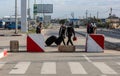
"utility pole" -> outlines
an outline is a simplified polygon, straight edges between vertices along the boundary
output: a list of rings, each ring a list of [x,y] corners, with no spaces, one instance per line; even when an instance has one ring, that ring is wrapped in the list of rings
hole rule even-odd
[[[72,12],[71,15],[74,20],[74,12]]]
[[[28,15],[30,19],[30,0],[28,0]]]
[[[34,21],[36,17],[36,16],[35,12],[34,15]],[[34,0],[34,6],[36,4],[36,0]]]
[[[88,17],[88,10],[86,10],[86,21]]]
[[[99,17],[99,12],[97,10],[97,20]]]
[[[44,26],[45,18],[44,8],[44,4],[42,0],[41,0],[42,8],[42,15],[43,19],[42,23]]]
[[[31,19],[30,12],[30,0],[28,0],[28,29],[29,31],[30,21],[30,17]]]
[[[112,16],[112,8],[110,8],[110,13]]]
[[[21,32],[23,32],[27,33],[28,32],[28,28],[27,15],[27,0],[21,0],[21,26],[22,24],[21,28]]]
[[[18,28],[17,17],[17,0],[15,0],[15,26],[16,26],[15,30],[15,34],[19,33],[18,32]]]
[[[86,18],[85,22],[88,23],[88,10],[86,10],[86,14],[85,12],[86,16]]]
[[[34,0],[34,4],[36,4],[36,0]]]
[[[90,14],[90,19],[91,17],[91,12]]]
[[[111,20],[112,12],[112,8],[110,8],[110,13],[109,14]]]
[[[83,19],[86,19],[84,17],[83,15]]]
[[[110,20],[110,22],[109,29],[112,24],[112,8],[110,8],[110,12],[109,14]]]

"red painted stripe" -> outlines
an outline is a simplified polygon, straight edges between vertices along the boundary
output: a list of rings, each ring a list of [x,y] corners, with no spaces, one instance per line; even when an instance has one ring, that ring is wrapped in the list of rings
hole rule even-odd
[[[7,51],[5,49],[4,54],[4,56],[7,56]]]
[[[44,50],[39,46],[28,36],[27,37],[27,52],[44,52]]]
[[[100,47],[104,49],[104,36],[102,35],[97,35],[91,34],[90,36],[94,41],[95,39],[95,41],[99,46],[100,44]]]

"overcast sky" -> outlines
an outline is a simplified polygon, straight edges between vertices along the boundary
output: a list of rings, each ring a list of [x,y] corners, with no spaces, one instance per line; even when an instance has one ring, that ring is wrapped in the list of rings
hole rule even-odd
[[[70,17],[72,12],[74,12],[75,17],[77,18],[81,18],[85,17],[85,13],[87,9],[88,11],[88,15],[89,17],[91,12],[91,16],[95,16],[97,15],[97,11],[99,12],[99,16],[100,18],[104,18],[108,17],[110,10],[111,6],[113,9],[113,14],[115,14],[120,17],[120,0],[41,0],[37,0],[37,3],[40,4],[41,2],[42,1],[42,3],[49,4],[53,4],[54,9],[53,12],[54,10],[53,14],[51,14],[53,18],[66,18]],[[12,15],[14,15],[15,0],[0,0],[0,17]],[[32,13],[33,11],[33,6],[34,0],[30,0],[31,15],[34,13]],[[18,11],[19,15],[20,13],[21,5],[20,7],[21,0],[18,0]]]

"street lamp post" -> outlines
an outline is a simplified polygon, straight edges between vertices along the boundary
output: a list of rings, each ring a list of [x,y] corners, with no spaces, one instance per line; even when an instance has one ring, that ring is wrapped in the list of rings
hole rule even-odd
[[[30,17],[31,19],[30,14],[30,0],[28,0],[28,29],[29,31],[30,21]]]
[[[34,4],[36,4],[36,0],[34,0]]]
[[[17,26],[18,28],[17,17],[17,0],[15,0],[15,26],[16,26],[15,30],[15,34],[19,33],[18,32],[17,30],[18,30]]]
[[[42,10],[42,15],[43,19],[42,24],[44,24],[44,5],[42,0],[41,0],[42,8],[41,6]]]
[[[110,20],[109,29],[112,25],[112,8],[110,8],[110,13],[109,14]]]
[[[36,18],[36,14],[34,12],[34,21]],[[36,4],[37,0],[34,0],[34,4]]]

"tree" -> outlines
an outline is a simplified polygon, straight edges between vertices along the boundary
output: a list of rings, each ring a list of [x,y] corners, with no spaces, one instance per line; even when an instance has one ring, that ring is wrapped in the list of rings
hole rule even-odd
[[[66,20],[67,19],[63,19],[58,22],[61,24],[65,24]]]

